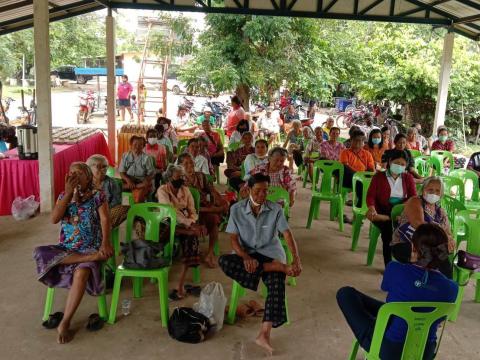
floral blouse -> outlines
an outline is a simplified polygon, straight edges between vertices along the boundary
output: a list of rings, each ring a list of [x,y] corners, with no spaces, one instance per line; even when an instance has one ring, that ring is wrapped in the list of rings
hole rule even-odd
[[[95,191],[92,197],[79,205],[74,201],[70,202],[67,207],[64,215],[61,221],[60,242],[60,246],[68,250],[83,253],[93,252],[100,248],[102,241],[102,231],[98,209],[106,200],[103,191]],[[65,195],[63,191],[59,196],[57,202],[61,200]]]
[[[245,160],[247,156],[247,155],[251,154],[255,152],[255,148],[251,146],[249,147],[248,147],[243,146],[238,149],[234,151],[231,151],[227,152],[227,158],[226,160],[228,169],[239,170],[241,165]]]
[[[258,173],[262,173],[270,177],[270,186],[279,186],[284,188],[290,193],[296,191],[296,182],[292,175],[290,170],[287,166],[283,166],[279,171],[275,172],[271,172],[269,169],[269,162],[258,165],[251,171],[251,176]]]
[[[340,156],[341,151],[345,149],[345,148],[344,144],[337,142],[334,144],[328,141],[325,141],[321,143],[320,148],[320,157],[324,159],[338,161]]]

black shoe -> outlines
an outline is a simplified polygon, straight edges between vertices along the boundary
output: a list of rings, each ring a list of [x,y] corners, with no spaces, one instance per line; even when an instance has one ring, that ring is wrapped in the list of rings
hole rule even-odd
[[[346,224],[352,224],[352,220],[345,215],[343,215],[343,222]]]
[[[345,204],[347,206],[352,207],[353,205],[353,201],[351,200],[347,200]]]

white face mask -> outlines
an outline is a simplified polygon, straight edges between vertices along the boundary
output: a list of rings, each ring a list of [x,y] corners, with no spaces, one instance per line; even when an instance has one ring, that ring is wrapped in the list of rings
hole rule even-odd
[[[260,204],[255,202],[253,199],[252,195],[250,193],[249,198],[249,199],[251,203],[254,207],[258,207],[262,205]]]
[[[157,139],[155,138],[148,138],[148,143],[152,146],[156,144],[157,143]]]
[[[428,202],[430,204],[435,204],[440,200],[440,196],[435,194],[427,194],[423,196],[424,200]]]

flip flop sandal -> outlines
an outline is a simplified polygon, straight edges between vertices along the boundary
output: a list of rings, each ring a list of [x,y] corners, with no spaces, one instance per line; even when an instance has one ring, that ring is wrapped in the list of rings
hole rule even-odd
[[[255,315],[256,316],[260,317],[264,315],[265,310],[263,306],[254,300],[250,300],[252,301],[249,301],[248,305],[253,311]]]
[[[184,297],[179,295],[178,290],[175,289],[171,291],[168,296],[170,301],[178,301],[184,299]]]
[[[52,329],[57,328],[61,321],[62,321],[64,314],[63,312],[56,312],[56,313],[49,315],[49,316],[48,320],[44,321],[41,325],[47,329]]]
[[[256,314],[255,313],[251,307],[246,304],[240,304],[237,306],[236,315],[237,317],[243,319],[244,319],[248,317],[252,317]],[[226,306],[225,310],[225,314],[228,314],[229,308],[229,306]]]
[[[188,284],[187,283],[184,287],[187,294],[190,294],[196,297],[199,297],[202,289],[200,286],[195,286]]]
[[[104,321],[99,315],[99,314],[94,313],[96,314],[92,314],[89,316],[87,326],[86,325],[87,330],[92,331],[97,331],[103,328],[104,322]]]

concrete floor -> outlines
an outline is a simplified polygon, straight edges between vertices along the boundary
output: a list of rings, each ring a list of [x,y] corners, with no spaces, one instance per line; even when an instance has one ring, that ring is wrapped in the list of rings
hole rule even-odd
[[[0,271],[2,275],[2,288],[0,299],[0,322],[3,331],[0,340],[0,359],[7,359],[147,359],[160,358],[197,360],[228,359],[236,360],[261,359],[266,356],[252,343],[260,323],[260,318],[252,318],[239,322],[234,326],[226,326],[217,334],[206,342],[195,345],[183,344],[170,339],[166,330],[160,326],[157,290],[153,285],[146,285],[144,298],[132,300],[131,314],[124,318],[119,310],[117,323],[113,326],[107,325],[98,333],[90,333],[85,330],[86,320],[89,314],[97,311],[95,299],[86,295],[73,322],[73,327],[77,332],[73,342],[67,345],[56,345],[56,330],[46,330],[40,324],[46,288],[35,280],[35,267],[32,257],[32,250],[36,245],[56,243],[58,236],[58,226],[49,224],[48,216],[39,216],[26,222],[17,222],[10,217],[0,217]],[[385,298],[379,289],[383,264],[379,248],[373,267],[365,267],[367,242],[365,225],[358,250],[354,253],[349,250],[351,227],[347,225],[344,233],[339,233],[337,223],[328,221],[326,204],[322,206],[320,220],[314,221],[312,229],[307,231],[305,227],[309,203],[309,191],[301,189],[292,212],[291,225],[299,246],[304,266],[304,271],[295,288],[287,287],[291,324],[272,331],[276,359],[347,359],[353,337],[336,304],[335,291],[343,285],[352,285],[377,298]],[[480,359],[480,344],[476,342],[480,337],[480,305],[473,302],[473,285],[469,285],[458,321],[447,325],[438,359]],[[215,280],[222,283],[228,297],[232,283],[218,270],[209,270],[202,267],[202,284]],[[54,310],[62,311],[66,290],[58,290]],[[122,289],[121,299],[127,298],[132,299],[130,284],[126,282]],[[229,251],[227,238],[223,233],[221,239],[223,252]],[[190,306],[195,302],[195,298],[188,298],[177,305]],[[262,301],[256,294],[249,293],[248,297]],[[174,282],[176,266],[171,273]]]

